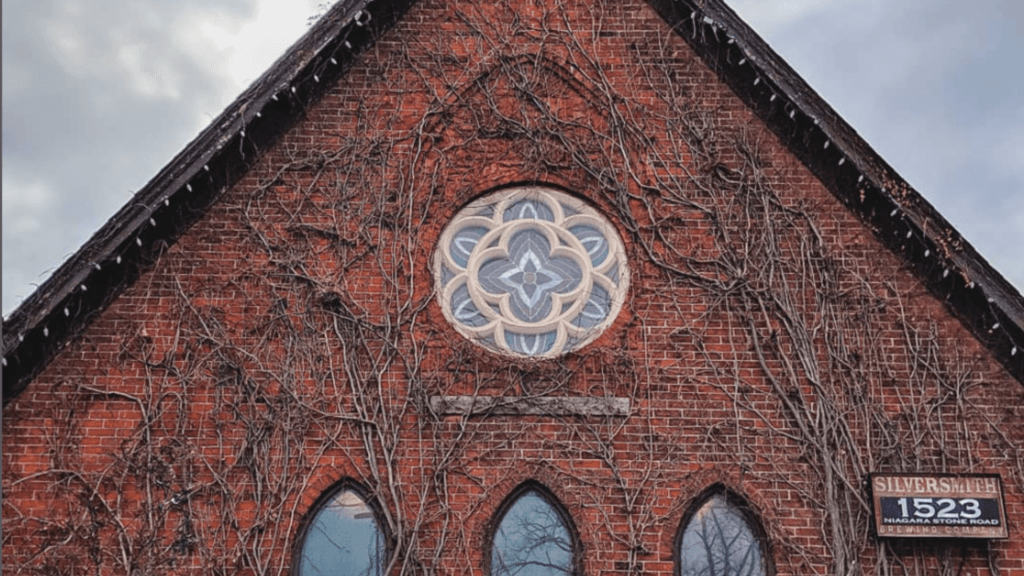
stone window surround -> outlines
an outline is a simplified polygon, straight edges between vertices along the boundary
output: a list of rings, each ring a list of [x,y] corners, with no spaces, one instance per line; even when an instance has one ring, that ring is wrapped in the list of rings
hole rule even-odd
[[[557,189],[541,186],[516,186],[489,193],[461,209],[445,227],[435,251],[434,274],[439,303],[446,318],[463,336],[492,351],[516,357],[550,358],[581,348],[595,339],[614,321],[621,309],[628,289],[629,275],[624,246],[614,226],[587,203]],[[560,259],[578,267],[580,271],[571,290],[550,294],[550,304],[545,302],[548,312],[543,318],[526,320],[512,311],[515,306],[523,307],[521,296],[515,303],[512,286],[502,295],[485,290],[479,277],[481,268],[504,257],[510,258],[509,239],[521,232],[531,232],[548,239],[551,260]],[[531,201],[550,210],[551,214],[529,218],[515,217],[505,220],[506,211],[522,202]],[[467,240],[473,245],[462,254],[464,262],[454,258],[456,236],[471,228],[487,231],[480,238]],[[459,313],[467,303],[475,316],[469,323]],[[466,301],[453,311],[453,298],[458,290]],[[595,254],[595,239],[604,241],[604,255]],[[523,340],[517,347],[506,334]],[[547,339],[542,350],[539,341],[542,335]],[[526,340],[534,337],[532,349]],[[603,314],[596,319],[594,311]]]

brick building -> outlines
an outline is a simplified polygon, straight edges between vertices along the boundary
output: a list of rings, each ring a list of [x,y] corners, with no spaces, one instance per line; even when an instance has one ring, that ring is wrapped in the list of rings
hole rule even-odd
[[[159,174],[3,324],[3,570],[12,574],[572,574],[1024,574],[1024,299],[720,0],[500,0],[493,2],[373,0],[338,5]],[[905,538],[900,524],[878,527],[873,497],[892,487],[890,517],[952,519]],[[1009,537],[978,537],[965,528],[972,521],[994,521]]]

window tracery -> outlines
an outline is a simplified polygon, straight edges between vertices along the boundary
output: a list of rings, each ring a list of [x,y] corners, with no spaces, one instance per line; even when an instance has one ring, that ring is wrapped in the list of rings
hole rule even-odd
[[[623,245],[612,225],[591,207],[565,193],[542,187],[522,187],[496,192],[468,205],[455,216],[443,232],[435,258],[435,277],[440,305],[447,318],[462,335],[492,350],[519,356],[551,357],[577,349],[593,340],[611,324],[621,308],[628,285],[628,272]]]

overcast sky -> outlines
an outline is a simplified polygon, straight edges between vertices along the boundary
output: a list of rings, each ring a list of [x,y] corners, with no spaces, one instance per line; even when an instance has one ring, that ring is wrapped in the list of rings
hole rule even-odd
[[[186,144],[308,28],[307,20],[324,3],[319,0],[6,0],[2,3],[3,311],[7,315]],[[925,196],[1018,289],[1024,288],[1024,69],[1024,1],[1009,0],[731,0],[732,7],[824,97],[909,183]]]

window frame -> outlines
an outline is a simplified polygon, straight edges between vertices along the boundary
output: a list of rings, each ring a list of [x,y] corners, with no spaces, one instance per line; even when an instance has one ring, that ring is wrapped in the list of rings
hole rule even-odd
[[[322,492],[306,511],[292,547],[292,564],[290,572],[291,576],[301,576],[302,556],[307,537],[314,524],[317,517],[321,510],[338,496],[342,491],[349,490],[355,493],[366,506],[371,510],[375,524],[380,534],[384,546],[383,555],[382,572],[380,576],[386,576],[385,570],[391,560],[394,548],[392,535],[387,523],[383,521],[386,517],[382,506],[372,494],[373,493],[360,482],[348,476],[334,483]]]
[[[430,258],[430,266],[434,284],[435,300],[448,324],[460,335],[484,350],[501,356],[520,359],[551,359],[574,353],[591,344],[615,325],[629,300],[631,279],[631,264],[626,244],[616,225],[609,217],[583,197],[557,186],[539,183],[509,185],[491,189],[455,210],[441,231]],[[469,273],[480,266],[487,250],[472,249],[464,266],[451,255],[452,243],[460,233],[475,226],[466,222],[481,218],[490,220],[519,203],[528,200],[561,206],[553,211],[562,215],[554,220],[513,218],[493,225],[483,237],[493,234],[496,240],[509,239],[522,229],[544,228],[564,240],[569,238],[583,249],[570,256],[563,255],[579,264],[582,273],[579,286],[569,292],[580,292],[567,301],[568,311],[537,321],[530,321],[490,309],[509,296],[509,292],[501,295],[483,290],[479,276]],[[595,265],[581,241],[570,229],[582,224],[595,230],[607,244],[608,255]],[[594,326],[585,327],[573,324],[584,317],[591,295],[599,290],[607,293],[607,315]],[[536,336],[555,333],[549,349],[539,352],[515,350],[516,346],[506,341],[507,335]],[[484,324],[472,325],[458,318],[452,308],[452,298],[463,288]],[[481,210],[494,212],[491,216],[479,216]],[[551,246],[559,251],[569,250],[568,246]],[[594,289],[583,290],[588,285]]]
[[[744,497],[722,484],[716,484],[706,489],[691,501],[677,527],[672,547],[674,567],[673,572],[674,576],[682,576],[682,553],[683,541],[686,531],[700,510],[712,499],[717,496],[722,497],[727,505],[743,520],[747,528],[760,548],[764,576],[775,576],[775,570],[771,555],[771,542],[757,513],[753,509]]]
[[[568,533],[572,552],[570,561],[571,571],[570,576],[583,576],[583,543],[571,514],[553,492],[541,483],[534,480],[529,480],[520,484],[507,495],[492,515],[485,531],[486,536],[483,559],[484,576],[492,576],[492,561],[497,533],[507,514],[522,497],[533,492],[554,510]]]

